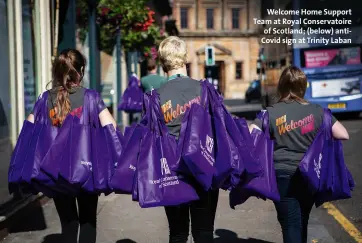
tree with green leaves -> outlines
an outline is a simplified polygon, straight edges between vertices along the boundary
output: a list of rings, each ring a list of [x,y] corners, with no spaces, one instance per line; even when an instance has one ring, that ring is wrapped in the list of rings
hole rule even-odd
[[[121,33],[121,42],[125,51],[140,51],[145,58],[157,58],[157,47],[162,40],[166,36],[165,32],[156,25],[154,21],[154,16],[155,12],[148,8],[145,0],[99,0],[97,7],[97,22],[99,29],[99,45],[101,50],[111,54],[115,45],[117,35]],[[88,9],[87,0],[77,0],[77,17],[78,31],[80,39],[84,42],[88,31]]]

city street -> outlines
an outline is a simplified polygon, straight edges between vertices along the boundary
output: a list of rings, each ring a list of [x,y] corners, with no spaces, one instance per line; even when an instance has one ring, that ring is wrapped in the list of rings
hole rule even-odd
[[[348,129],[350,134],[350,140],[344,143],[345,156],[346,162],[353,175],[357,185],[352,199],[332,203],[313,210],[310,221],[308,242],[317,243],[347,243],[362,242],[362,195],[362,179],[360,175],[362,171],[362,150],[360,146],[362,142],[362,120],[341,120]],[[98,242],[105,243],[163,243],[168,242],[168,233],[167,222],[163,208],[141,209],[137,203],[131,201],[131,197],[127,195],[112,195],[106,197],[102,196],[99,203],[98,236]],[[280,229],[272,202],[252,198],[242,205],[233,210],[229,207],[228,192],[222,192],[220,196],[215,229],[215,242],[238,243],[246,242],[251,243],[277,243],[282,242]],[[9,236],[5,239],[3,243],[56,243],[60,232],[60,226],[58,218],[53,202],[51,200],[42,207],[33,208],[30,214],[23,218]],[[245,113],[238,113],[239,116],[246,116],[250,121],[255,115],[256,111]]]

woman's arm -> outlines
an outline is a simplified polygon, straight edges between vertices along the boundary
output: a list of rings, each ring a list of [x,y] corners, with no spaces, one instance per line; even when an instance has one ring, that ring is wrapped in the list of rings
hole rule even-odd
[[[99,113],[99,117],[101,124],[103,127],[109,124],[112,124],[114,127],[115,128],[117,127],[116,122],[113,117],[110,113],[108,109],[107,108],[105,109],[101,112]]]
[[[343,140],[347,140],[349,139],[349,135],[345,127],[338,121],[336,121],[332,127],[332,134],[335,139]]]

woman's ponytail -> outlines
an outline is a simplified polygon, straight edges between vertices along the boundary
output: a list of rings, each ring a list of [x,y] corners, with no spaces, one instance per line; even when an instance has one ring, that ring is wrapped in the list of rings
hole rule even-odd
[[[61,125],[71,110],[71,105],[69,95],[71,91],[75,86],[79,86],[83,76],[82,70],[85,66],[85,59],[81,53],[76,50],[69,49],[62,52],[59,57],[55,60],[52,71],[53,77],[53,86],[57,91],[55,106],[55,118],[57,118],[53,120],[53,125]]]

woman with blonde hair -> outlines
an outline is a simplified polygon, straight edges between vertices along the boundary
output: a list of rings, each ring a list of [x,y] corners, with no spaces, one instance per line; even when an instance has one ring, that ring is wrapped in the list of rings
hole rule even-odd
[[[200,82],[187,76],[186,64],[187,62],[187,50],[186,43],[178,37],[172,36],[162,41],[159,47],[159,57],[163,70],[167,73],[168,81],[161,88],[157,90],[160,95],[161,107],[164,114],[166,124],[171,135],[178,137],[180,132],[182,117],[186,110],[181,111],[180,107],[189,107],[186,104],[200,101],[201,89]],[[165,207],[166,213],[168,219],[170,232],[169,243],[186,243],[188,239],[190,219],[191,217],[191,231],[195,243],[204,243],[213,242],[214,224],[216,210],[218,202],[219,190],[213,190],[205,191],[196,182],[194,186],[198,193],[200,199],[189,204]]]

